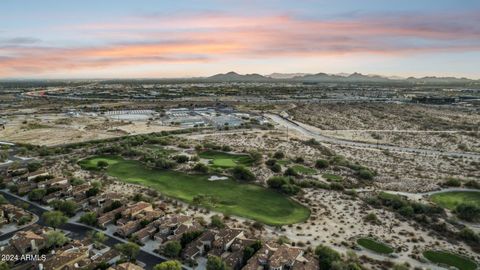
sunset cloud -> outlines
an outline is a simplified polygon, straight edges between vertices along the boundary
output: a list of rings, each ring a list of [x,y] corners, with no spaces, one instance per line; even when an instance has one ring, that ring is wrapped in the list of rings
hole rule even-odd
[[[60,25],[48,30],[59,36],[69,37],[68,45],[57,44],[51,40],[43,40],[33,37],[16,37],[0,39],[0,76],[9,76],[35,74],[47,71],[78,70],[93,68],[106,68],[124,65],[198,63],[213,62],[226,59],[230,61],[249,59],[269,59],[281,57],[295,57],[299,59],[313,57],[360,54],[365,55],[383,54],[388,55],[409,55],[444,52],[480,52],[480,14],[474,11],[458,13],[412,14],[366,14],[343,18],[317,19],[289,14],[271,15],[245,15],[207,12],[191,14],[152,15],[127,17],[117,21]],[[90,40],[93,45],[85,46]],[[78,39],[79,45],[74,43]]]

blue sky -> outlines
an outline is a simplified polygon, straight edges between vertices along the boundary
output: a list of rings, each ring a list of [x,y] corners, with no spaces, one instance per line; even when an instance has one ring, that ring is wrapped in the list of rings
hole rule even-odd
[[[360,72],[370,74],[410,76],[461,76],[480,78],[480,72],[476,64],[480,62],[480,1],[434,1],[352,0],[320,1],[308,0],[286,1],[267,0],[259,1],[231,1],[227,0],[205,1],[155,1],[151,0],[123,1],[105,0],[101,1],[1,0],[0,8],[0,78],[82,78],[177,77],[202,76],[233,70],[243,73],[302,72]]]

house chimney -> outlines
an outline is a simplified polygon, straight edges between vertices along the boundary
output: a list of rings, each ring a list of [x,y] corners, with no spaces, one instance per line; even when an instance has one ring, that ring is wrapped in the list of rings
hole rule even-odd
[[[38,250],[37,249],[36,243],[34,239],[33,239],[29,242],[31,243],[31,247],[32,251],[34,250]]]

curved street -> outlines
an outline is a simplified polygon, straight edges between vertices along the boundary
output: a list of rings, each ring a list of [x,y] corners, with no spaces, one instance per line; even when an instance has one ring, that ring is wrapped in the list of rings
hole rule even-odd
[[[87,236],[88,231],[94,230],[99,231],[104,233],[107,238],[106,245],[113,247],[115,244],[129,242],[123,239],[112,235],[108,235],[103,231],[99,229],[74,222],[69,222],[59,227],[60,229],[65,230],[71,232],[70,237],[76,239],[82,239]],[[4,190],[0,190],[1,195],[3,195],[9,202],[14,203],[19,202],[23,202],[28,204],[27,210],[39,216],[40,217],[36,224],[46,226],[42,218],[42,213],[50,211],[42,206],[24,199],[18,196],[12,194]],[[139,253],[136,258],[137,260],[142,262],[146,264],[145,269],[152,269],[156,265],[166,260],[159,255],[140,249]],[[28,229],[28,225],[27,227],[16,230],[6,234],[0,235],[0,241],[8,240],[18,231]]]
[[[291,120],[275,114],[266,114],[264,115],[276,123],[289,129],[294,130],[306,136],[314,139],[320,142],[335,144],[345,146],[383,150],[388,150],[394,152],[399,152],[435,156],[443,156],[456,157],[480,160],[480,154],[469,152],[454,152],[426,149],[405,147],[381,144],[373,144],[369,143],[352,141],[334,138],[323,135],[317,132],[315,128],[306,124]]]

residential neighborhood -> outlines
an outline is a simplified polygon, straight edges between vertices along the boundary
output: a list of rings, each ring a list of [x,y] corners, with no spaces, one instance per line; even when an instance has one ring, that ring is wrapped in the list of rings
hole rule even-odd
[[[312,255],[306,257],[304,249],[260,238],[244,228],[230,228],[224,224],[210,225],[189,215],[173,212],[166,201],[153,201],[140,196],[126,197],[122,194],[109,191],[97,181],[69,179],[42,168],[31,170],[22,167],[3,171],[2,192],[3,202],[0,206],[0,216],[3,226],[15,224],[11,238],[3,240],[0,254],[11,258],[7,263],[11,269],[91,269],[132,270],[146,269],[148,263],[140,260],[129,260],[125,254],[143,251],[155,257],[158,261],[179,260],[186,269],[205,269],[207,260],[212,257],[220,259],[228,269],[236,270],[245,269],[313,269],[318,269],[318,260]],[[61,227],[70,223],[88,228],[89,234],[79,235]],[[132,245],[127,251],[118,248],[118,244],[111,246],[104,241],[109,238],[114,239],[121,244]],[[28,211],[30,207],[42,211],[42,217]],[[51,221],[46,214],[54,212],[60,215]],[[3,196],[14,199],[17,204],[11,204]],[[170,251],[176,244],[180,249]],[[25,259],[26,254],[32,260]],[[19,201],[23,207],[18,206]]]

